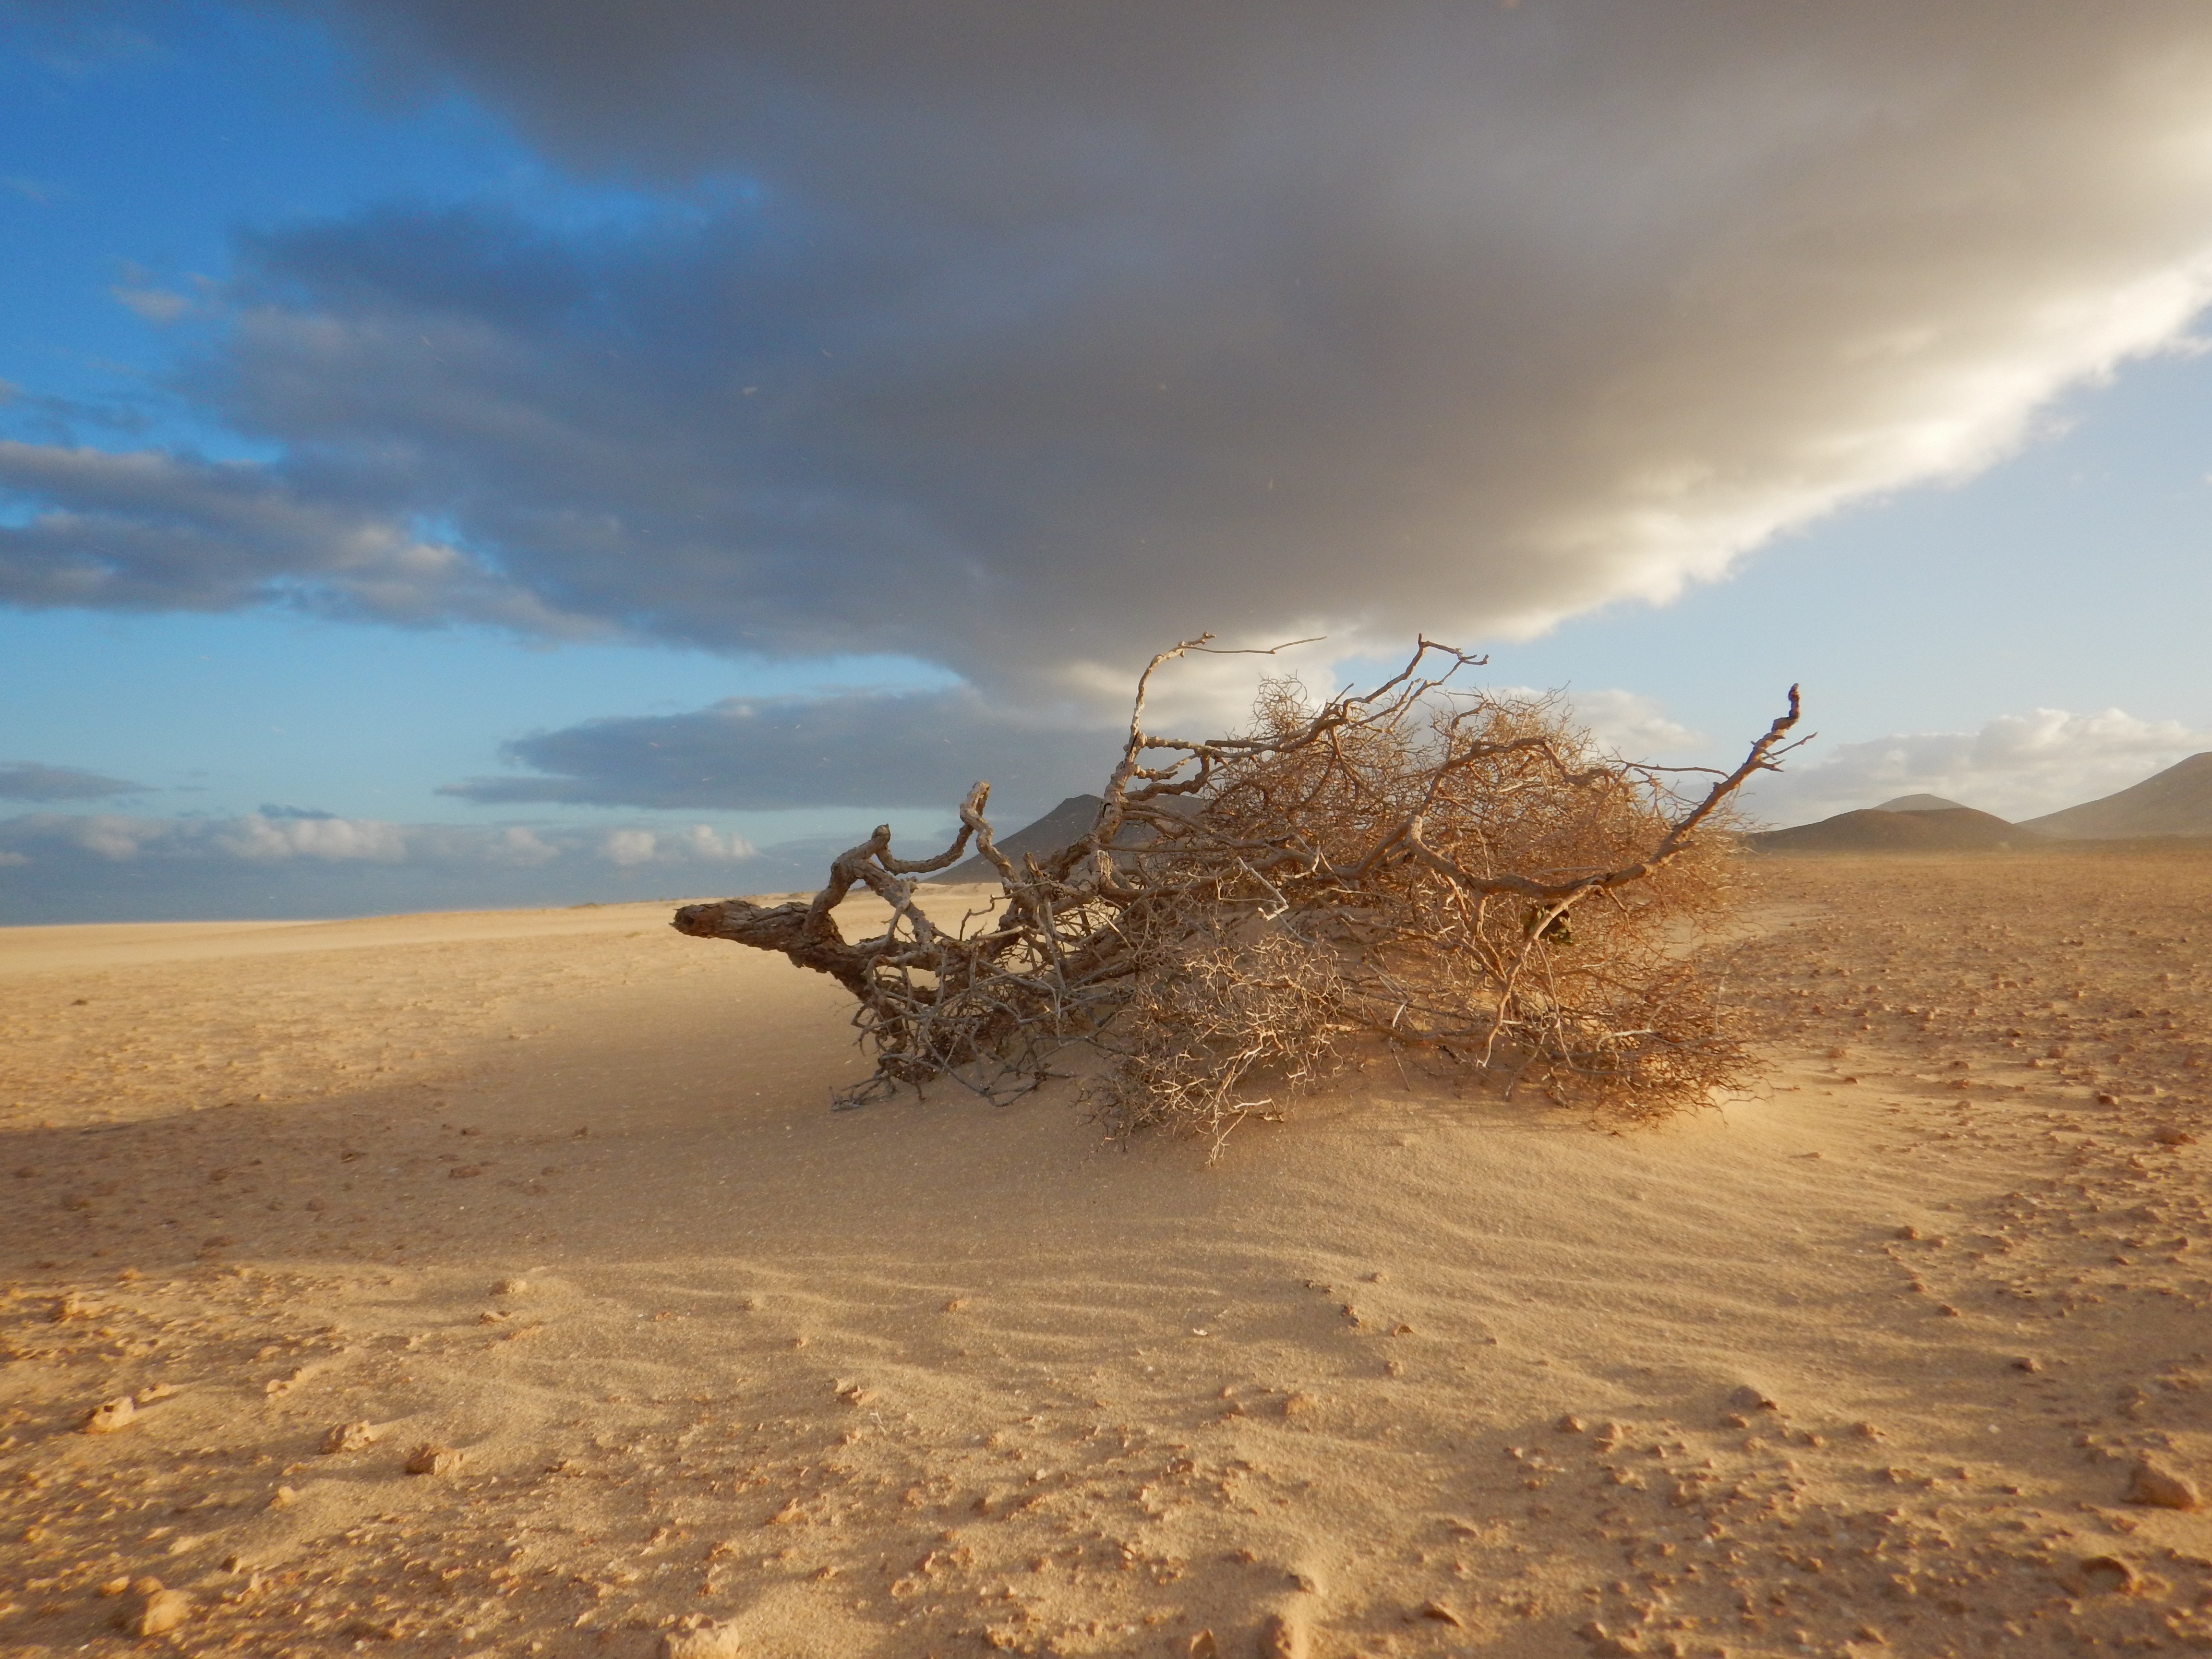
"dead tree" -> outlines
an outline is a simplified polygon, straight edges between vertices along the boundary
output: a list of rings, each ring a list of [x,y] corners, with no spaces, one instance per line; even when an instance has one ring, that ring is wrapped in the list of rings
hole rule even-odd
[[[1798,690],[1737,768],[1686,793],[1674,774],[1601,755],[1553,700],[1459,690],[1453,677],[1486,659],[1422,639],[1407,666],[1374,689],[1313,702],[1295,679],[1267,680],[1248,732],[1204,740],[1156,735],[1143,724],[1152,678],[1167,661],[1208,647],[1204,635],[1160,653],[1140,676],[1125,744],[1090,833],[1018,866],[994,845],[981,781],[960,805],[961,830],[945,852],[919,860],[894,856],[888,825],[834,860],[827,884],[809,902],[767,906],[737,898],[680,908],[677,930],[777,951],[846,987],[878,1070],[837,1103],[850,1106],[948,1078],[1000,1103],[1043,1084],[1072,1043],[1098,1051],[1084,1096],[1113,1133],[1164,1125],[1223,1138],[1243,1115],[1275,1109],[1356,1059],[1416,1057],[1629,1118],[1656,1118],[1700,1103],[1743,1074],[1747,1058],[1695,945],[1725,915],[1731,798],[1797,744]],[[994,900],[943,926],[917,902],[918,880],[960,861],[972,842],[999,877]],[[834,912],[857,885],[889,904],[889,924],[872,938],[847,940]]]

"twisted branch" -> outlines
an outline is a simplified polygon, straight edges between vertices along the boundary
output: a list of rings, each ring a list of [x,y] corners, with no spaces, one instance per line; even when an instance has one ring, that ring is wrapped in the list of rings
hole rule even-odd
[[[980,781],[960,805],[960,830],[945,853],[914,861],[892,855],[888,825],[838,857],[813,901],[765,906],[737,898],[679,909],[678,931],[778,951],[850,990],[877,1073],[837,1103],[851,1106],[947,1077],[1000,1103],[1037,1087],[1070,1043],[1085,1043],[1105,1057],[1085,1088],[1092,1109],[1117,1134],[1162,1122],[1223,1137],[1244,1114],[1315,1085],[1378,1042],[1402,1066],[1409,1051],[1639,1117],[1695,1105],[1744,1067],[1711,981],[1681,949],[1682,936],[1717,922],[1726,897],[1723,827],[1737,790],[1797,746],[1798,691],[1735,769],[1686,801],[1654,769],[1601,757],[1550,701],[1459,690],[1453,677],[1486,660],[1421,637],[1405,667],[1372,688],[1312,703],[1294,679],[1267,680],[1250,731],[1198,740],[1150,733],[1144,722],[1153,677],[1170,661],[1212,647],[1204,634],[1157,654],[1139,678],[1126,738],[1091,829],[1060,849],[1015,863],[995,843]],[[917,878],[956,864],[972,843],[998,877],[995,900],[947,930],[916,902]],[[847,942],[832,914],[857,885],[890,907],[881,934]]]

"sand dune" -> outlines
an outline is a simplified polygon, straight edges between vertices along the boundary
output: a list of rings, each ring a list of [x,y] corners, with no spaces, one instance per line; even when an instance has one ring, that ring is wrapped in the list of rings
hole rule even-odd
[[[840,993],[776,959],[674,935],[660,906],[258,928],[31,929],[3,935],[8,1371],[0,1379],[0,1652],[118,1651],[148,1577],[192,1598],[167,1644],[185,1652],[650,1655],[713,1623],[745,1655],[1192,1654],[1431,1655],[2025,1653],[2212,1644],[2212,1519],[2126,1500],[2142,1455],[2192,1479],[2209,1451],[2203,1095],[2212,861],[2023,854],[2009,859],[1760,860],[1761,920],[1733,972],[1772,1065],[1757,1096],[1657,1131],[1613,1135],[1562,1112],[1392,1070],[1235,1136],[1219,1169],[1184,1142],[1105,1149],[1060,1093],[997,1111],[951,1097],[830,1115],[828,1090],[861,1073]],[[92,1407],[141,1401],[112,1433],[78,1431]]]

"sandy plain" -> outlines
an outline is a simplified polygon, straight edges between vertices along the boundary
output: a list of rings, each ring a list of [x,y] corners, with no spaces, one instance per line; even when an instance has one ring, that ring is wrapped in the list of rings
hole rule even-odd
[[[1620,1135],[1547,1107],[1370,1073],[1283,1121],[1245,1124],[1214,1169],[1189,1142],[1105,1148],[1061,1094],[996,1110],[950,1097],[831,1115],[828,1091],[863,1073],[836,988],[774,958],[672,933],[665,905],[263,926],[31,928],[0,935],[0,1653],[968,1655],[2027,1655],[2212,1647],[2212,1515],[2128,1501],[2145,1455],[2185,1481],[2212,1472],[2212,1195],[2202,1133],[2212,1060],[2212,858],[2160,851],[1762,860],[1756,927],[1730,969],[1769,1068],[1758,1090],[1691,1120]],[[128,1421],[88,1434],[87,1412],[126,1399]],[[177,1592],[139,1638],[151,1579]]]

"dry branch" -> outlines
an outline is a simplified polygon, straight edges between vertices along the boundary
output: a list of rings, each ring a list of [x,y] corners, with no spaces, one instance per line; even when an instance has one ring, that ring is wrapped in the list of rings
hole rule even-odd
[[[893,857],[888,826],[834,860],[829,882],[811,902],[763,906],[737,898],[679,909],[678,930],[773,951],[836,979],[859,1000],[856,1022],[878,1059],[876,1075],[839,1101],[849,1106],[949,1077],[997,1102],[1037,1087],[1072,1042],[1103,1053],[1085,1097],[1114,1133],[1162,1124],[1224,1137],[1242,1115],[1312,1086],[1369,1049],[1430,1055],[1608,1112],[1648,1119],[1698,1104],[1742,1073],[1747,1059],[1692,945],[1723,914],[1729,802],[1744,783],[1797,744],[1798,691],[1738,765],[1692,799],[1653,769],[1601,755],[1551,700],[1459,690],[1453,677],[1485,659],[1422,639],[1405,668],[1372,690],[1313,703],[1295,679],[1266,680],[1249,731],[1205,740],[1154,735],[1143,724],[1152,677],[1170,660],[1209,647],[1204,635],[1160,653],[1139,678],[1125,744],[1091,831],[1048,855],[1012,862],[994,843],[985,782],[970,789],[951,846],[926,860]],[[948,930],[916,902],[917,878],[958,863],[972,842],[999,876],[999,901]],[[857,884],[890,905],[890,924],[876,937],[848,942],[832,913]]]

